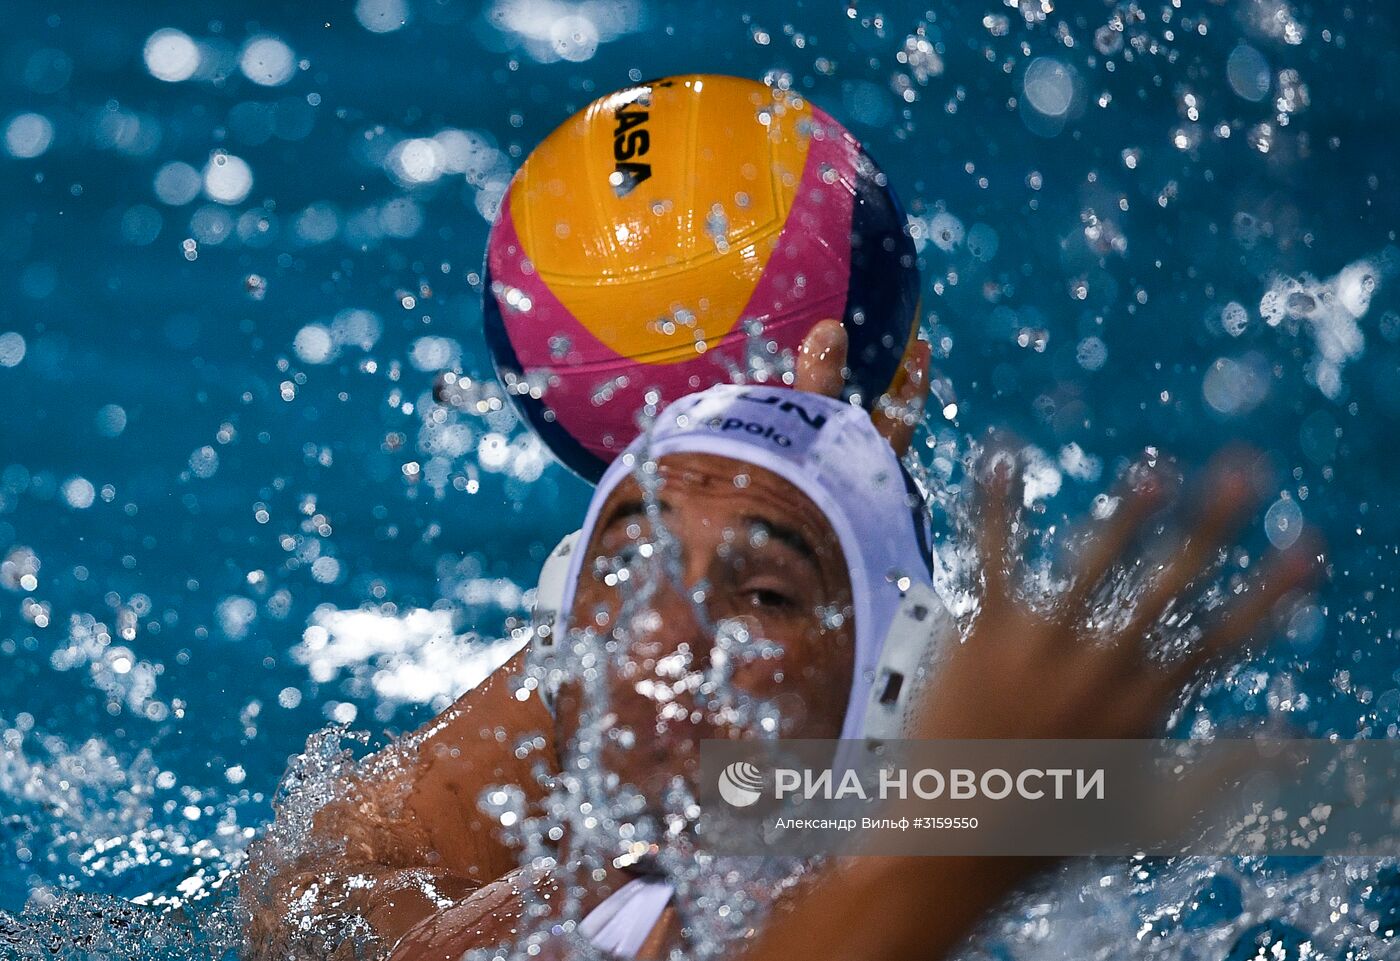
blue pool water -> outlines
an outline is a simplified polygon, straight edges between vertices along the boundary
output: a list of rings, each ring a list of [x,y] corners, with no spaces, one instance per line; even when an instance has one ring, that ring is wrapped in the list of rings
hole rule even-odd
[[[141,3],[115,11],[84,4],[20,5],[6,11],[0,55],[0,803],[0,947],[19,957],[80,956],[110,938],[115,957],[220,957],[234,942],[224,908],[246,846],[271,817],[271,793],[310,733],[333,721],[376,731],[415,726],[481,675],[483,649],[521,617],[543,553],[578,522],[588,490],[538,448],[499,401],[480,332],[480,270],[489,218],[522,155],[579,105],[629,81],[682,71],[729,72],[799,89],[861,136],[911,210],[922,258],[924,321],[952,407],[931,416],[921,457],[932,465],[993,424],[1010,426],[1042,453],[1035,488],[1051,519],[1080,513],[1123,460],[1149,444],[1194,463],[1235,437],[1269,452],[1277,488],[1246,542],[1254,553],[1313,527],[1329,542],[1330,579],[1258,660],[1218,681],[1184,712],[1179,730],[1275,722],[1311,736],[1400,736],[1394,432],[1400,424],[1400,292],[1397,15],[1387,2],[985,0],[936,4],[683,4],[646,0],[362,0],[338,4]],[[1275,862],[1173,865],[1078,864],[995,923],[968,956],[1028,961],[1066,957],[1247,958],[1255,934],[1353,959],[1394,957],[1399,884],[1387,862]],[[464,406],[435,405],[432,385],[442,369],[470,378]]]

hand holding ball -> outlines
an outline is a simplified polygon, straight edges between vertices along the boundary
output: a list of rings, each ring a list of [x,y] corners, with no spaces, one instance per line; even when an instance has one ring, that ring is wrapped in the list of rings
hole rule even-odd
[[[593,481],[638,432],[640,412],[716,383],[776,377],[783,354],[794,357],[807,334],[822,318],[841,318],[848,337],[849,390],[868,406],[893,385],[917,338],[918,271],[902,208],[874,163],[840,124],[796,94],[731,77],[695,75],[662,79],[597,99],[545,139],[516,173],[491,232],[487,255],[486,332],[499,376],[524,417],[566,466]]]

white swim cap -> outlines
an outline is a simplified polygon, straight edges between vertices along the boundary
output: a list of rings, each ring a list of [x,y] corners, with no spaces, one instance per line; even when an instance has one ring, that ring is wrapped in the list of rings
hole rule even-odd
[[[930,585],[931,565],[926,516],[921,498],[888,442],[878,433],[865,410],[842,401],[785,388],[720,385],[675,401],[660,414],[651,429],[636,439],[600,479],[569,562],[559,612],[567,619],[586,557],[586,549],[608,496],[644,460],[682,453],[706,453],[752,464],[777,474],[805,494],[828,519],[842,548],[851,583],[855,622],[855,667],[841,738],[858,738],[864,735],[866,712],[882,650],[904,595],[913,584]]]

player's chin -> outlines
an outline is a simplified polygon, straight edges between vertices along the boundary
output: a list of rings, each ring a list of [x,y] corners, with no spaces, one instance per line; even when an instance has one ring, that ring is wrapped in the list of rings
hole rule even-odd
[[[692,706],[674,702],[660,705],[644,699],[627,699],[613,704],[617,736],[610,739],[605,757],[606,766],[624,781],[637,785],[663,783],[675,777],[691,778],[698,769],[700,741],[725,736],[713,721]]]
[[[628,749],[612,743],[605,752],[604,765],[623,784],[629,785],[645,796],[649,808],[661,810],[668,795],[677,784],[693,786],[697,782],[700,763],[698,741],[691,738],[653,738],[639,738]]]

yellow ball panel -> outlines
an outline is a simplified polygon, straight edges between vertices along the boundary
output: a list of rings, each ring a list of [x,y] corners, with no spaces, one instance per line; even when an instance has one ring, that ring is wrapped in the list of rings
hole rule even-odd
[[[645,362],[666,362],[689,355],[697,342],[713,343],[732,332],[775,246],[802,176],[809,140],[810,107],[800,99],[751,81],[719,76],[681,76],[604,97],[569,120],[532,153],[510,187],[510,211],[532,267],[566,308],[613,352]]]

